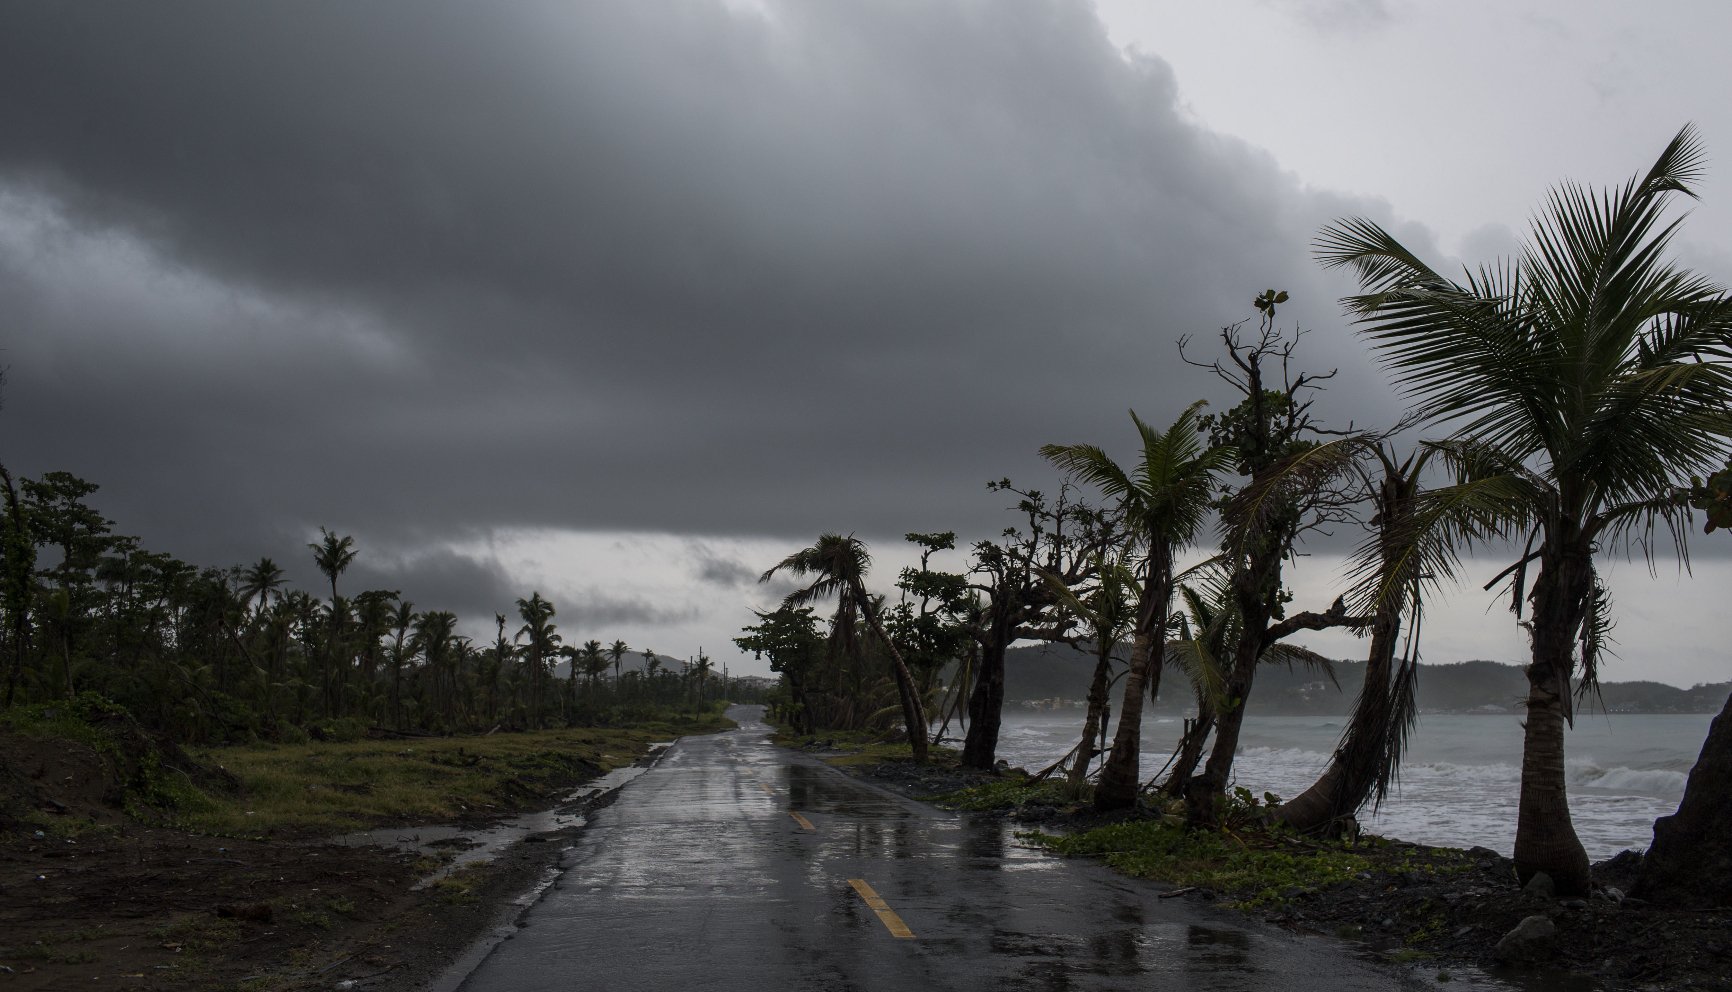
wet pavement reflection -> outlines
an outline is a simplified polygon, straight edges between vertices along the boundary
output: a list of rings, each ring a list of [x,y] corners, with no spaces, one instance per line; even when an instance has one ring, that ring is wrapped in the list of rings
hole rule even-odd
[[[810,758],[773,748],[756,707],[732,711],[738,731],[680,741],[608,807],[593,814],[556,880],[521,919],[514,937],[498,945],[459,987],[470,992],[603,989],[715,989],[954,990],[971,989],[1278,989],[1381,990],[1432,984],[1357,959],[1341,944],[1286,935],[1231,914],[1155,897],[1156,889],[1087,862],[1058,860],[1020,844],[1004,823],[934,810],[864,784]],[[871,907],[851,880],[868,882],[890,915]],[[903,923],[913,938],[896,937],[891,919]],[[1488,987],[1469,980],[1455,988]]]

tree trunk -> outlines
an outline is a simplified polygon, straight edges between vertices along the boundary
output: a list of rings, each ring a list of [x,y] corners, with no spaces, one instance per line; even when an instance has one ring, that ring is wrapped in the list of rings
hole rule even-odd
[[[1655,821],[1654,839],[1645,859],[1635,894],[1650,900],[1663,900],[1667,907],[1720,908],[1732,906],[1732,696],[1712,723],[1697,763],[1690,772],[1685,793],[1676,813]]]
[[[1192,823],[1213,824],[1218,820],[1218,801],[1224,793],[1230,777],[1245,713],[1257,666],[1264,652],[1264,638],[1273,616],[1275,600],[1279,592],[1282,555],[1291,542],[1278,532],[1266,536],[1264,547],[1252,553],[1245,569],[1234,576],[1231,590],[1241,618],[1241,635],[1234,649],[1234,660],[1226,682],[1226,705],[1216,716],[1215,740],[1202,774],[1183,783],[1188,818]]]
[[[969,720],[961,763],[964,768],[992,771],[996,763],[996,748],[1002,721],[1006,652],[1011,636],[1011,606],[1002,598],[1005,594],[1001,587],[991,606],[986,636],[981,643],[981,652],[973,689],[968,698]]]
[[[1144,584],[1143,595],[1114,743],[1095,790],[1094,809],[1104,812],[1133,806],[1140,788],[1140,736],[1142,712],[1153,672],[1153,678],[1158,686],[1159,667],[1164,660],[1169,601],[1172,594],[1172,556],[1170,550],[1157,546],[1150,549],[1149,572]]]
[[[1073,795],[1078,793],[1086,780],[1090,763],[1100,752],[1098,745],[1101,736],[1103,718],[1107,705],[1110,671],[1110,652],[1103,649],[1103,645],[1097,644],[1097,664],[1094,670],[1087,699],[1087,711],[1082,737],[1076,750],[1076,757],[1067,777],[1067,784]]]
[[[1567,537],[1543,551],[1532,595],[1532,662],[1526,669],[1529,684],[1517,829],[1513,851],[1518,878],[1524,884],[1539,871],[1551,876],[1559,896],[1587,896],[1590,882],[1588,858],[1573,828],[1567,800],[1564,752],[1565,724],[1576,640],[1586,612],[1586,601],[1592,587],[1592,569],[1587,548]]]
[[[1313,785],[1274,811],[1274,818],[1302,833],[1327,832],[1349,824],[1383,779],[1384,771],[1399,733],[1397,702],[1391,690],[1405,691],[1404,687],[1392,685],[1405,596],[1391,593],[1379,609],[1372,632],[1364,680],[1348,726],[1327,768]]]
[[[927,723],[914,681],[900,653],[884,628],[876,611],[863,587],[856,586],[855,595],[871,629],[881,642],[890,656],[903,710],[906,729],[915,763],[924,763],[928,760],[929,748]]]
[[[1186,722],[1185,731],[1181,738],[1177,759],[1161,791],[1169,797],[1180,798],[1186,794],[1186,787],[1202,758],[1205,745],[1213,730],[1216,716],[1214,708],[1200,689],[1197,694],[1197,717]]]
[[[1119,718],[1113,744],[1095,789],[1094,808],[1102,812],[1127,808],[1135,803],[1140,783],[1140,739],[1141,721],[1149,669],[1155,656],[1152,633],[1139,630],[1135,635]]]

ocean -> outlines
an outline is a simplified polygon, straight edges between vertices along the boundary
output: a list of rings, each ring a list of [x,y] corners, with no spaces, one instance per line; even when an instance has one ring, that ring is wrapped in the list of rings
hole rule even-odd
[[[1482,846],[1509,855],[1513,845],[1519,787],[1522,729],[1517,715],[1422,714],[1404,759],[1399,787],[1375,815],[1361,814],[1364,829],[1383,836],[1427,844],[1459,847]],[[1580,714],[1565,743],[1572,822],[1591,859],[1600,861],[1626,849],[1645,849],[1651,841],[1653,819],[1674,812],[1713,717],[1709,714],[1666,715]],[[1326,764],[1343,729],[1344,717],[1248,717],[1235,766],[1236,785],[1289,798],[1308,787]],[[998,752],[1000,758],[1033,771],[1044,768],[1075,745],[1085,714],[1080,710],[1036,712],[1007,709]],[[1178,717],[1146,717],[1141,767],[1145,780],[1165,763],[1182,727]]]

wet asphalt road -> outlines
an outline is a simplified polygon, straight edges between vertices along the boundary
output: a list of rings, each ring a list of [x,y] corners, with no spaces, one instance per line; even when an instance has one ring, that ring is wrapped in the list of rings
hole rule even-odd
[[[521,920],[514,938],[500,943],[459,987],[466,992],[554,990],[1108,990],[1384,990],[1403,987],[1403,977],[1360,961],[1334,942],[1289,936],[1216,911],[1154,897],[1156,890],[1087,862],[1057,859],[1019,846],[1005,825],[929,809],[848,777],[811,759],[772,747],[756,706],[729,712],[742,724],[736,732],[682,740],[593,819],[566,860],[568,868]]]

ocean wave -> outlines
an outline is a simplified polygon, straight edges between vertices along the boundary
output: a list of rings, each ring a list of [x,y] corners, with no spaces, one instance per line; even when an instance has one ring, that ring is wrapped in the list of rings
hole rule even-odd
[[[1664,769],[1637,769],[1622,767],[1603,769],[1588,764],[1580,768],[1570,770],[1573,784],[1589,788],[1633,792],[1640,795],[1675,799],[1682,796],[1687,782],[1687,773]]]

